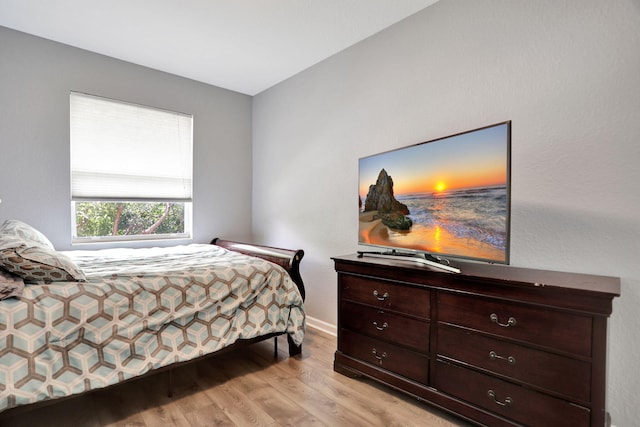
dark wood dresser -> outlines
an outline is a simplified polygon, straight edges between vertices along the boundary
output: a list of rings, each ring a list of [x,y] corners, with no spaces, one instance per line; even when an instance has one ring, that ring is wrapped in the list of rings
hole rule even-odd
[[[366,376],[480,425],[501,426],[525,425],[534,426],[605,426],[608,418],[605,407],[607,320],[612,310],[612,299],[620,294],[619,278],[557,272],[466,262],[455,262],[461,273],[452,273],[403,259],[358,258],[356,254],[333,258],[338,276],[338,344],[334,364],[335,371],[351,376]]]

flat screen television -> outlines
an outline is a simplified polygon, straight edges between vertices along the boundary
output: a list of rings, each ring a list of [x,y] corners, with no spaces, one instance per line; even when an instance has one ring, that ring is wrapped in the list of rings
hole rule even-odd
[[[508,264],[510,243],[510,191],[511,121],[500,123],[365,157],[359,159],[359,226],[358,241],[360,245],[373,246],[386,250],[381,252],[362,252],[358,253],[422,256],[447,264],[448,257],[468,259],[492,263]]]

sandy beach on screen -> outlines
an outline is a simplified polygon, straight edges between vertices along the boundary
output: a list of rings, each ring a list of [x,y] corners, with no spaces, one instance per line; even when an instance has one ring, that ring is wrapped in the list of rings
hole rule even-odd
[[[394,231],[385,226],[380,219],[376,219],[377,211],[359,213],[359,232],[360,242],[376,245],[387,246],[401,246],[434,254],[438,253],[485,259],[500,259],[504,258],[504,252],[478,240],[467,238],[462,239],[455,236],[442,227],[427,227],[414,225],[410,231]]]
[[[373,244],[380,244],[374,242],[388,241],[389,233],[388,234],[389,229],[382,223],[381,219],[375,219],[379,211],[370,211],[368,212],[360,213],[359,224],[360,241]]]

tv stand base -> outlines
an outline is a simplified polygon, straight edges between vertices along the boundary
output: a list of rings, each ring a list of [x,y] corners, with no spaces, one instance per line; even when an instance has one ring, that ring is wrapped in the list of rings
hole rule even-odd
[[[391,259],[402,258],[432,267],[441,269],[455,273],[461,273],[461,269],[449,265],[448,260],[440,258],[427,254],[422,254],[406,252],[401,252],[393,250],[388,251],[357,251],[358,258],[365,257],[363,256]]]

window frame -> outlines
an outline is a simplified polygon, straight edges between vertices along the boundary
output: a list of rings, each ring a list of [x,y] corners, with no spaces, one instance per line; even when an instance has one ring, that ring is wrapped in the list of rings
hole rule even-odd
[[[77,216],[74,204],[88,200],[78,201],[71,201],[71,215],[72,245],[78,244],[97,243],[129,242],[144,241],[175,240],[192,240],[192,232],[193,228],[192,217],[192,202],[179,202],[184,204],[184,227],[185,231],[182,233],[143,234],[123,235],[95,236],[77,237]],[[149,203],[165,203],[161,201],[155,202],[150,201]]]
[[[193,115],[133,103],[109,98],[72,91],[70,95],[70,154],[71,160],[70,167],[71,201],[70,205],[71,231],[71,244],[102,243],[145,241],[174,240],[192,240],[193,230]],[[189,185],[187,194],[180,197],[156,197],[152,195],[139,197],[115,197],[107,190],[103,196],[94,192],[92,196],[74,195],[74,172],[78,175],[78,159],[74,165],[74,148],[81,151],[86,150],[93,142],[90,132],[88,137],[80,132],[73,130],[85,124],[80,122],[84,117],[79,118],[78,105],[73,103],[87,99],[98,101],[98,110],[100,102],[109,105],[113,105],[116,110],[119,106],[123,107],[122,111],[116,112],[125,116],[124,122],[137,120],[137,115],[126,116],[126,111],[135,113],[135,109],[140,109],[143,113],[147,112],[169,118],[175,116],[180,128],[178,134],[179,142],[170,143],[169,150],[183,150],[181,151],[167,151],[159,158],[170,156],[174,158],[180,158],[188,163],[180,163],[177,169],[186,169],[189,175],[186,181]],[[78,213],[75,205],[82,202],[151,203],[163,203],[170,202],[183,204],[184,228],[182,232],[176,233],[162,233],[122,235],[94,236],[79,237],[76,220]],[[142,141],[142,145],[135,146],[137,150],[143,150],[150,147],[155,149],[154,143],[158,140],[149,139]],[[96,123],[101,124],[102,115],[92,114],[97,118],[95,123],[89,121],[89,128]],[[144,134],[149,127],[145,122],[142,127],[138,120],[134,125],[143,130]],[[131,142],[122,138],[117,141],[120,145]],[[105,149],[104,141],[101,146],[98,142],[96,150]],[[184,121],[188,120],[187,134],[184,130]],[[142,180],[142,189],[148,188]],[[107,181],[111,175],[105,174]],[[135,181],[136,187],[141,181]],[[161,174],[149,176],[157,176],[162,178]],[[101,134],[98,139],[104,139]],[[164,171],[159,166],[158,171]],[[117,126],[122,124],[116,121]],[[145,163],[145,172],[148,168]],[[85,144],[78,148],[80,144]],[[164,164],[167,165],[166,158]],[[82,171],[83,166],[79,166]],[[183,171],[181,176],[185,176]],[[188,146],[183,145],[187,142]],[[126,128],[123,124],[122,128]]]

